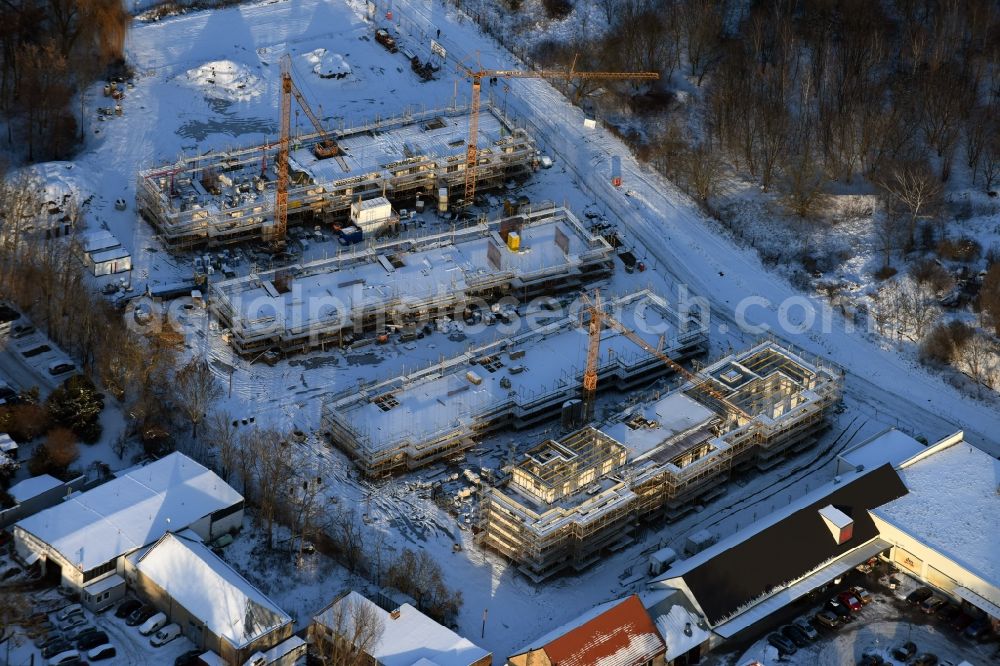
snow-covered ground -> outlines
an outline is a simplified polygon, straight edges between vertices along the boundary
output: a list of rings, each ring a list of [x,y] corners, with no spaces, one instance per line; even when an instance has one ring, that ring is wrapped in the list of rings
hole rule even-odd
[[[679,544],[692,532],[706,528],[724,537],[831,478],[835,452],[893,426],[933,440],[965,427],[969,439],[997,453],[1000,413],[964,397],[891,349],[885,351],[849,328],[817,298],[801,294],[763,266],[756,254],[713,232],[711,223],[672,185],[634,161],[620,142],[601,130],[585,129],[582,115],[544,81],[516,80],[483,92],[530,130],[556,166],[539,172],[522,191],[533,201],[550,200],[609,218],[649,271],[629,275],[619,269],[604,291],[617,294],[647,286],[675,302],[685,289],[712,307],[712,354],[745,346],[767,331],[847,368],[844,411],[834,416],[832,427],[814,448],[765,475],[730,485],[725,495],[675,523],[646,530],[635,544],[582,574],[533,586],[498,556],[478,551],[465,525],[474,510],[471,502],[452,515],[428,499],[425,484],[454,472],[435,466],[408,477],[373,484],[360,480],[343,454],[310,437],[300,452],[314,460],[341,503],[369,516],[368,535],[383,534],[388,552],[408,547],[428,550],[442,565],[447,583],[464,594],[458,630],[502,659],[533,636],[566,622],[597,603],[619,597],[643,585],[635,579],[653,548]],[[364,20],[365,3],[355,0],[286,0],[197,12],[133,26],[126,48],[138,74],[123,103],[124,116],[86,123],[89,139],[73,170],[94,176],[83,195],[94,195],[86,213],[91,227],[107,226],[133,254],[135,291],[191,277],[191,258],[169,255],[133,209],[136,171],[174,159],[181,152],[203,152],[275,139],[279,102],[278,57],[291,52],[298,84],[326,124],[339,127],[420,108],[435,108],[467,100],[469,84],[447,65],[435,81],[420,83],[401,54],[390,54],[371,38],[375,26]],[[492,327],[459,342],[437,333],[417,343],[303,355],[269,366],[236,359],[203,310],[176,308],[190,354],[207,354],[226,391],[223,407],[235,416],[308,432],[318,429],[320,398],[327,393],[432,363],[497,335]],[[435,37],[455,59],[491,67],[520,66],[462,14],[436,0],[394,0],[392,28],[403,42]],[[251,535],[236,541],[226,556],[301,622],[345,587],[361,584],[323,561],[288,587],[253,560]],[[489,438],[467,457],[466,469],[497,468],[511,453],[547,434],[539,429]],[[313,67],[340,67],[337,53],[351,70],[343,79],[316,77]],[[626,185],[617,190],[609,182],[612,155],[620,157]],[[337,251],[330,239],[311,245],[307,259]],[[97,85],[89,94],[92,106],[106,104]],[[126,212],[113,207],[119,197],[130,203]],[[484,638],[480,638],[483,610],[489,610]],[[601,404],[610,407],[622,398],[610,395]]]

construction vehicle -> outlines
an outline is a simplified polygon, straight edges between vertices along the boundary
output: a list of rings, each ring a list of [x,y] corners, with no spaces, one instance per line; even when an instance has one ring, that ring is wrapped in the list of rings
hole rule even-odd
[[[469,134],[467,146],[464,205],[471,205],[474,199],[476,186],[476,173],[478,162],[478,127],[480,104],[481,83],[483,79],[509,78],[535,78],[555,80],[657,80],[661,76],[655,72],[580,72],[575,70],[576,58],[570,70],[536,70],[532,71],[472,69],[459,62],[459,68],[472,80],[472,91],[470,104]]]
[[[580,315],[589,315],[588,330],[588,349],[583,382],[584,417],[588,422],[593,418],[598,379],[598,367],[601,333],[605,325],[618,331],[645,351],[656,357],[673,370],[690,382],[689,392],[702,394],[706,401],[719,405],[739,422],[745,423],[753,419],[748,413],[728,400],[723,394],[712,387],[708,381],[690,372],[667,355],[646,342],[643,338],[602,309],[599,290],[595,292],[593,301],[584,294],[583,298],[585,305]]]
[[[293,96],[321,138],[313,147],[313,153],[319,160],[336,156],[344,171],[348,173],[349,169],[335,140],[329,135],[292,78],[290,56],[286,54],[280,59],[281,81],[281,121],[279,147],[276,164],[278,182],[275,200],[274,225],[270,232],[270,236],[266,238],[276,250],[284,247],[287,230],[289,171],[289,158],[291,123],[290,119],[292,98]]]

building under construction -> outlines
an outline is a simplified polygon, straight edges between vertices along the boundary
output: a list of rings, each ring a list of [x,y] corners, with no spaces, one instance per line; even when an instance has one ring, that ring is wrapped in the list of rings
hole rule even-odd
[[[294,137],[289,155],[288,224],[332,223],[347,219],[352,201],[384,196],[396,205],[407,206],[420,196],[434,208],[449,206],[451,198],[464,196],[469,110],[459,107],[412,114],[355,127]],[[137,208],[169,247],[183,249],[265,239],[274,221],[276,182],[275,162],[280,144],[274,143],[183,158],[179,161],[140,172],[137,185]],[[485,105],[479,112],[477,186],[481,192],[530,173],[537,161],[534,141],[523,129],[517,128],[491,105]],[[316,148],[330,136],[337,141],[338,153],[330,156]]]
[[[583,408],[579,399],[588,341],[577,317],[562,316],[536,329],[471,349],[466,353],[417,372],[350,389],[326,399],[322,410],[323,428],[334,444],[344,450],[367,476],[380,476],[413,469],[441,459],[458,456],[484,435],[501,427],[522,428],[562,416],[567,423],[581,421]],[[609,302],[648,344],[679,360],[705,353],[708,326],[697,317],[677,314],[664,300],[646,290]],[[632,391],[669,372],[671,368],[612,328],[602,331],[604,353],[597,367],[602,390]]]
[[[515,561],[526,576],[538,581],[568,568],[580,570],[596,561],[604,551],[622,548],[633,542],[633,530],[640,521],[677,517],[724,490],[724,483],[736,473],[751,473],[774,466],[788,450],[800,450],[814,443],[816,433],[826,425],[826,412],[840,400],[842,372],[824,361],[807,361],[802,355],[771,341],[707,366],[675,391],[633,406],[599,428],[586,427],[557,441],[547,440],[527,453],[502,484],[486,491],[480,506],[479,542]]]
[[[587,230],[567,209],[547,205],[510,217],[492,221],[486,220],[444,232],[365,245],[333,258],[216,283],[211,288],[212,311],[228,333],[231,344],[241,355],[257,355],[270,349],[287,354],[327,345],[343,345],[372,332],[430,322],[440,316],[460,317],[465,304],[473,297],[491,303],[502,297],[511,297],[525,303],[538,296],[548,296],[580,288],[587,283],[610,276],[614,265],[614,251],[604,238]]]

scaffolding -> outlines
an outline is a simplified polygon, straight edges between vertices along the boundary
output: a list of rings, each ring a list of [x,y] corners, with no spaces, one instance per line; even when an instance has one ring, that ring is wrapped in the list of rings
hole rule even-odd
[[[539,204],[512,217],[479,221],[464,228],[371,244],[336,257],[212,284],[211,309],[236,351],[243,356],[257,356],[270,349],[287,355],[325,346],[344,346],[386,328],[428,323],[440,316],[460,317],[464,304],[475,298],[490,303],[502,297],[512,297],[524,302],[541,295],[549,296],[581,288],[584,284],[610,276],[614,265],[614,251],[605,239],[587,229],[569,210],[549,204]],[[514,230],[521,232],[521,247],[515,251],[506,244],[504,234]]]
[[[519,570],[537,582],[566,569],[583,569],[609,550],[630,544],[633,530],[640,521],[676,518],[720,491],[735,470],[767,469],[789,450],[814,442],[813,435],[825,425],[827,411],[840,400],[843,378],[841,370],[821,359],[809,360],[789,347],[769,340],[707,366],[673,392],[632,407],[601,426],[600,430],[585,428],[557,442],[544,442],[511,468],[503,482],[485,492],[480,508],[478,542],[518,563]],[[749,414],[749,420],[734,416],[711,395],[720,395]],[[713,392],[703,390],[706,383],[712,384]],[[539,454],[547,464],[539,466]]]
[[[404,206],[422,196],[437,206],[441,190],[462,192],[465,184],[465,148],[469,113],[467,108],[450,107],[329,131],[341,150],[337,158],[325,159],[317,148],[326,138],[318,133],[300,135],[293,140],[288,195],[288,224],[336,223],[347,219],[352,201],[385,195],[393,204]],[[138,211],[155,229],[168,247],[179,251],[261,240],[272,224],[277,180],[274,166],[279,146],[277,142],[181,158],[176,162],[139,172],[136,199]],[[496,189],[512,178],[525,178],[537,165],[535,141],[490,104],[482,110],[476,181],[480,191]]]
[[[587,345],[587,338],[579,333],[579,319],[563,315],[552,322],[526,332],[472,348],[466,353],[411,373],[343,391],[325,398],[322,411],[323,427],[333,443],[346,452],[366,476],[375,477],[412,470],[444,458],[459,455],[486,434],[502,428],[523,429],[565,415],[567,401],[580,397],[584,366],[567,366],[562,359],[582,357],[571,351]],[[644,333],[674,358],[685,359],[705,353],[707,327],[698,317],[673,311],[663,299],[645,290],[612,301],[627,316],[639,316],[671,323],[669,329]],[[631,391],[667,374],[670,368],[613,330],[606,330],[604,346],[608,353],[598,366],[602,390]]]

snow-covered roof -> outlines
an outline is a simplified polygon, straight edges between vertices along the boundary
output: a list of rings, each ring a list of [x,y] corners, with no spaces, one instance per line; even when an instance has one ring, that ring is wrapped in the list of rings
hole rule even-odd
[[[0,451],[7,453],[18,449],[18,445],[8,434],[4,433],[0,433]]]
[[[666,614],[658,615],[655,619],[655,624],[667,646],[666,659],[668,663],[708,640],[711,632],[699,626],[699,616],[680,603],[672,605]],[[690,635],[685,631],[690,629]]]
[[[872,469],[888,462],[896,466],[925,450],[925,446],[907,434],[893,428],[886,431],[840,454],[839,458],[848,464],[855,467],[862,466],[866,469]]]
[[[94,596],[108,590],[110,590],[125,584],[125,580],[118,574],[111,574],[85,586],[85,591],[90,595]]]
[[[630,458],[637,458],[657,447],[665,441],[680,434],[707,423],[719,417],[713,411],[682,392],[673,392],[655,403],[638,405],[635,409],[649,422],[655,424],[647,427],[633,428],[626,424],[627,419],[601,429],[607,434],[623,444],[630,450]],[[632,416],[634,412],[630,410],[625,415]]]
[[[81,570],[86,571],[155,541],[169,530],[179,530],[216,511],[230,507],[242,501],[243,497],[211,471],[178,451],[159,460],[128,472],[91,490],[77,495],[60,504],[20,521],[17,526],[46,543]]]
[[[202,543],[188,540],[167,532],[138,562],[136,569],[165,591],[174,603],[183,607],[202,622],[211,633],[226,640],[238,649],[268,633],[291,622],[289,616]]]
[[[35,497],[53,488],[60,486],[63,482],[47,474],[44,474],[26,479],[10,487],[8,492],[13,497],[16,502],[20,503]]]
[[[91,253],[91,261],[96,264],[98,264],[109,261],[114,261],[130,257],[130,253],[125,249],[121,247],[116,247]]]
[[[1000,526],[1000,461],[968,443],[959,440],[949,446],[933,449],[902,466],[898,471],[910,493],[874,510],[874,515],[952,560],[991,584],[1000,587],[1000,552],[996,541]]]
[[[121,247],[120,241],[109,231],[105,229],[93,230],[82,235],[80,243],[84,251],[88,253],[92,253],[113,248]]]
[[[357,592],[351,591],[336,601],[313,618],[317,623],[332,628],[339,626],[349,633],[351,628],[344,624],[352,621],[354,608],[367,607],[383,620],[384,629],[377,644],[367,652],[382,666],[413,666],[422,660],[438,666],[467,666],[489,655],[490,653],[434,621],[409,604],[403,604],[398,610],[399,614],[396,618]]]

